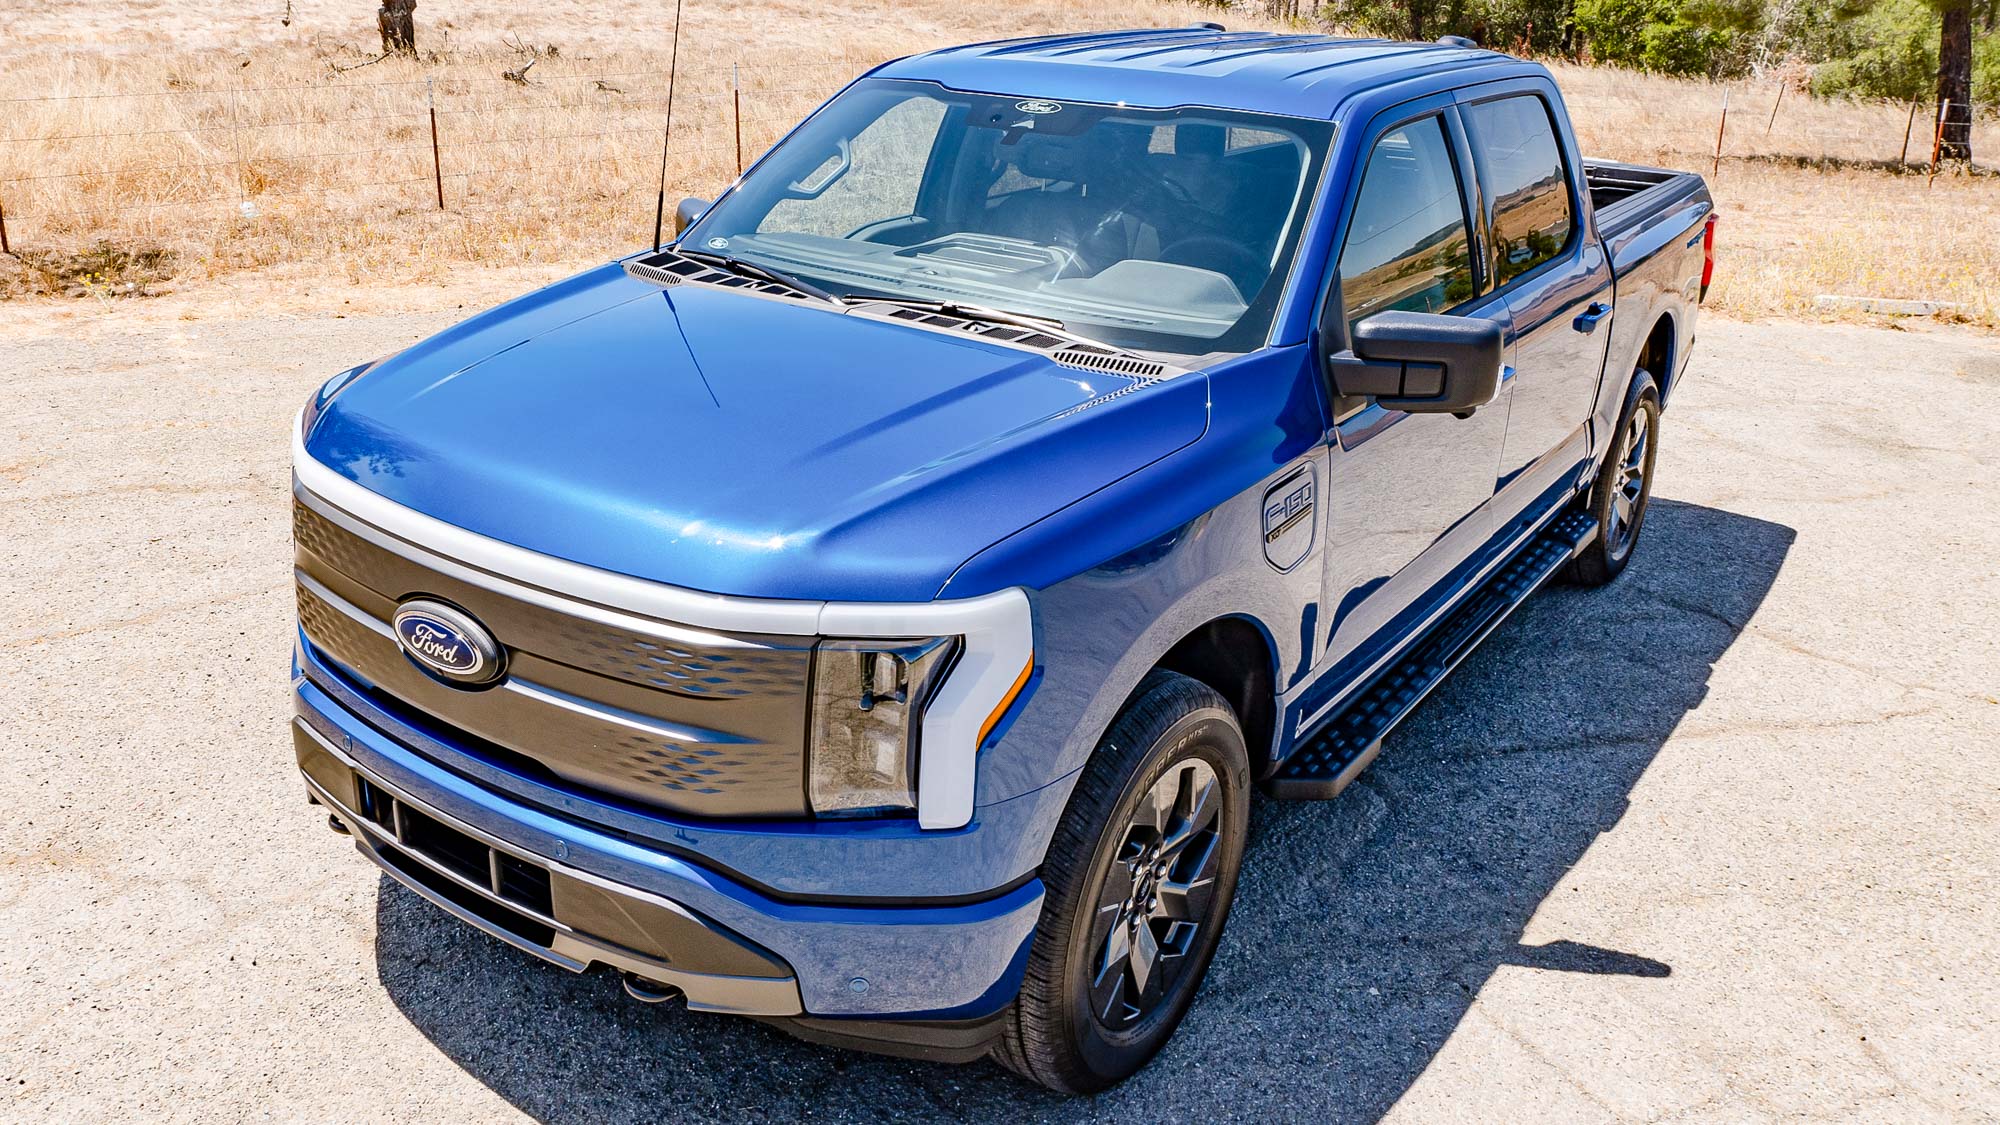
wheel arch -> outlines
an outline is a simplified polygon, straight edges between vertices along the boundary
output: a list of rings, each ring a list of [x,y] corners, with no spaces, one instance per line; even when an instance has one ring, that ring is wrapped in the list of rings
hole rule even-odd
[[[1209,686],[1224,698],[1236,712],[1251,758],[1253,776],[1257,776],[1271,759],[1277,722],[1276,647],[1263,624],[1246,615],[1230,614],[1211,619],[1184,634],[1152,666],[1185,675]]]
[[[1650,328],[1633,364],[1634,371],[1643,369],[1653,377],[1664,403],[1674,377],[1674,366],[1678,359],[1678,330],[1674,313],[1670,310],[1663,310]]]

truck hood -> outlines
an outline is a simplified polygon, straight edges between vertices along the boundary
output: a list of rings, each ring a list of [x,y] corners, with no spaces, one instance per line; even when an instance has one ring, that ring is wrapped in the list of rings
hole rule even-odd
[[[629,278],[611,264],[478,316],[374,366],[336,393],[305,436],[307,454],[363,487],[429,516],[523,548],[628,575],[719,594],[821,600],[931,600],[965,560],[990,544],[1195,440],[1207,426],[1207,378],[1189,374],[1108,398],[1137,384],[1125,376],[1069,369],[1031,351],[694,284],[666,290]]]

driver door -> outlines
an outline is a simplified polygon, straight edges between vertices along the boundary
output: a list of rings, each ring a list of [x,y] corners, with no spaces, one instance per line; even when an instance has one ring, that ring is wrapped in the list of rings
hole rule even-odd
[[[1335,396],[1329,477],[1322,618],[1328,624],[1322,667],[1324,690],[1307,699],[1301,726],[1315,722],[1341,686],[1371,663],[1449,590],[1452,571],[1476,553],[1490,534],[1489,506],[1506,436],[1508,403],[1505,393],[1468,417],[1387,410],[1370,397]],[[1480,204],[1456,109],[1439,99],[1390,110],[1363,149],[1359,187],[1348,209],[1338,261],[1339,285],[1329,289],[1349,327],[1377,312],[1398,309],[1509,321],[1506,301],[1491,293],[1476,222]]]

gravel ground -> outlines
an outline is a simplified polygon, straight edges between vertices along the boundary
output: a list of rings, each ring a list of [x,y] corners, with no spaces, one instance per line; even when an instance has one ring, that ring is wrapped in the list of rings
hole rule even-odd
[[[2000,505],[2000,347],[1987,337],[1827,326],[1708,323],[1691,380],[1666,418],[1657,499],[1636,563],[1611,588],[1537,595],[1403,728],[1364,781],[1333,804],[1260,804],[1244,886],[1215,968],[1182,1033],[1143,1075],[1101,1098],[1063,1102],[984,1064],[948,1068],[809,1047],[761,1025],[628,1002],[608,975],[567,975],[460,925],[375,873],[304,804],[288,746],[285,668],[290,620],[286,423],[320,377],[445,325],[457,313],[227,319],[126,308],[53,320],[17,307],[0,317],[0,688],[0,765],[9,788],[0,825],[0,1117],[31,1120],[242,1119],[1018,1118],[1609,1119],[1991,1119],[2000,1105],[2000,573]]]

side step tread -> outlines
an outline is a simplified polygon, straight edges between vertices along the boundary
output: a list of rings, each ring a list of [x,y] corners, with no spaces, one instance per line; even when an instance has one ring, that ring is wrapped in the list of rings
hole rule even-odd
[[[1263,783],[1264,790],[1278,800],[1325,800],[1336,796],[1380,753],[1382,738],[1415,708],[1475,646],[1597,534],[1597,521],[1587,513],[1569,512],[1557,518],[1395,664],[1383,672],[1347,706],[1287,758],[1276,775]]]

